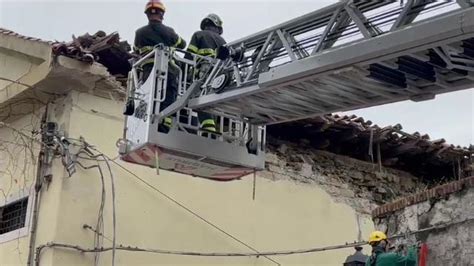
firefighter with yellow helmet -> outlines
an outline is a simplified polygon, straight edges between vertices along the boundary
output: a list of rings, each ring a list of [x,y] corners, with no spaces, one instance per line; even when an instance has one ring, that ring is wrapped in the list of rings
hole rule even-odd
[[[401,254],[397,252],[389,252],[389,244],[387,236],[384,232],[379,231],[375,231],[370,234],[369,239],[369,243],[372,247],[372,253],[366,263],[366,266],[417,266],[417,250],[416,246],[409,247],[406,256]]]
[[[183,49],[186,47],[186,43],[174,30],[174,29],[163,24],[164,15],[167,10],[161,0],[151,0],[146,4],[144,13],[145,13],[148,19],[148,24],[140,28],[136,31],[134,43],[135,51],[142,57],[153,50],[155,46],[161,44],[168,47],[173,47]],[[165,100],[161,103],[160,108],[162,110],[172,104],[175,100],[177,95],[178,81],[178,72],[173,70],[174,68],[170,67],[168,72],[167,85],[167,91]],[[145,82],[150,74],[153,67],[153,58],[150,58],[143,63],[142,68],[143,72],[142,79]],[[164,123],[165,127],[169,128],[171,125],[171,118],[165,118]]]

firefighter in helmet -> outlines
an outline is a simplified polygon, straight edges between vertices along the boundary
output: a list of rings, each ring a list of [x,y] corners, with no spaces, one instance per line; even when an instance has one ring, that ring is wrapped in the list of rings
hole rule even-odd
[[[196,32],[193,34],[189,45],[187,51],[194,54],[211,57],[216,57],[217,49],[226,44],[226,42],[221,35],[223,34],[223,23],[220,17],[215,14],[209,14],[201,21],[200,28],[201,30]],[[200,112],[198,114],[201,129],[210,132],[216,132],[216,123],[214,117],[208,113]],[[205,72],[206,65],[202,64],[198,64],[198,72]]]
[[[375,231],[370,234],[369,239],[369,243],[372,247],[372,253],[366,262],[366,266],[414,266],[418,265],[417,260],[417,250],[416,246],[409,247],[406,256],[401,254],[398,252],[393,252],[389,251],[389,243],[386,234],[380,231]]]
[[[165,46],[183,49],[186,47],[186,43],[174,30],[174,29],[163,24],[163,20],[166,9],[161,0],[151,0],[146,4],[144,13],[145,13],[148,19],[148,24],[140,28],[136,31],[134,43],[135,51],[142,57],[153,50],[155,46],[161,44]],[[175,100],[177,95],[178,81],[178,69],[170,64],[168,72],[167,85],[167,91],[165,100],[160,104],[160,111],[172,104]],[[142,68],[142,82],[146,81],[153,68],[154,57],[144,61]],[[164,119],[164,126],[169,129],[171,125],[171,118],[168,117]]]

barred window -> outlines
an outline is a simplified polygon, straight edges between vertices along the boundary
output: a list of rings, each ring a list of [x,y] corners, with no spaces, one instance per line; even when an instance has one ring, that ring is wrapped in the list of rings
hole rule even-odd
[[[25,226],[26,218],[28,203],[28,197],[27,197],[0,207],[0,235],[19,229],[23,228]]]

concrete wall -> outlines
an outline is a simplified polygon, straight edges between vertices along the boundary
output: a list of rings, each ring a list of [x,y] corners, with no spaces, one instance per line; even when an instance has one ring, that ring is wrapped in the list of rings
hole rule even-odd
[[[314,157],[312,162],[296,162],[273,151],[269,156],[270,168],[259,175],[256,180],[256,199],[252,200],[253,188],[253,178],[249,176],[237,181],[223,183],[162,171],[158,176],[155,170],[125,163],[117,159],[118,163],[193,211],[259,251],[285,250],[333,245],[364,239],[374,227],[366,209],[375,205],[369,185],[361,190],[352,190],[359,185],[350,180],[362,178],[362,183],[370,177],[392,180],[388,184],[396,182],[397,173],[390,170],[377,174],[367,165],[358,165],[358,161],[328,154],[315,152],[320,157]],[[117,212],[117,244],[159,249],[228,252],[250,252],[249,248],[210,226],[178,205],[144,184],[113,163],[112,170],[115,179]],[[35,247],[52,241],[92,248],[94,243],[94,233],[83,228],[84,224],[96,227],[101,195],[101,180],[97,169],[84,170],[79,167],[73,177],[69,177],[59,161],[55,160],[52,168],[53,178],[42,190],[39,212],[38,232]],[[72,138],[84,137],[87,141],[111,157],[117,156],[116,140],[121,137],[123,128],[122,103],[74,91],[51,106],[50,119],[58,122],[60,129]],[[117,265],[172,265],[181,264],[204,265],[277,265],[266,258],[209,258],[118,252],[116,258]],[[270,258],[282,265],[340,265],[354,249]],[[45,248],[41,254],[40,265],[94,265],[94,255],[58,249]],[[0,245],[0,265],[25,265],[28,252],[28,236],[21,238],[19,247],[16,240]],[[106,197],[104,215],[105,235],[109,240],[112,236],[112,219],[110,179],[105,163],[99,162],[105,173]],[[110,265],[111,252],[100,255],[100,265]],[[297,155],[303,151],[288,144],[290,149],[287,153]],[[98,162],[81,159],[81,164],[90,165]],[[402,177],[414,182],[409,175],[399,173]],[[103,246],[110,246],[111,242],[105,238]],[[401,187],[397,193],[410,191]],[[311,182],[300,178],[306,175]],[[25,117],[17,122],[25,121],[30,121]]]
[[[407,238],[400,238],[393,241],[397,245],[401,243],[410,244],[418,242],[427,243],[429,251],[427,261],[427,265],[434,266],[446,266],[471,265],[474,261],[474,178],[471,178],[470,185],[466,183],[467,188],[457,192],[444,195],[443,198],[434,198],[409,206],[395,212],[383,215],[379,218],[374,219],[377,228],[388,232],[389,235],[403,234],[408,231],[417,231],[421,229],[431,228],[434,226],[440,226],[441,228],[437,230],[432,230],[412,235]],[[426,193],[428,195],[444,194],[443,191],[458,189],[458,185],[453,183],[442,186]]]
[[[45,42],[29,41],[12,36],[4,35],[0,35],[0,77],[21,82],[28,85],[33,85],[45,77],[49,71],[51,66],[51,46]],[[0,80],[0,103],[2,103],[22,92],[27,89],[27,87],[4,80]]]

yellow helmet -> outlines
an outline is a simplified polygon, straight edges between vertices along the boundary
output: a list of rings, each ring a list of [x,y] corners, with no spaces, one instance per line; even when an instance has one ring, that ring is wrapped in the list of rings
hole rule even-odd
[[[369,244],[371,244],[375,242],[379,242],[383,240],[387,240],[387,237],[385,233],[380,231],[375,231],[371,233],[369,237]]]

